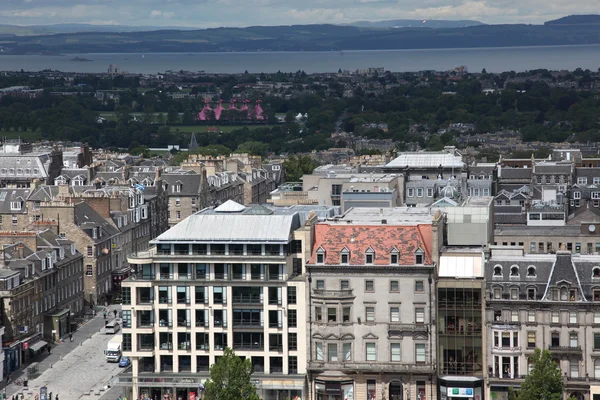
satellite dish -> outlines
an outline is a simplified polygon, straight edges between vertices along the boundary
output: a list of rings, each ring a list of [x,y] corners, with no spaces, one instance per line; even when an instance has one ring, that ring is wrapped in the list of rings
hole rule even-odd
[[[596,229],[595,225],[590,225],[588,229],[589,229],[590,232],[594,232]]]

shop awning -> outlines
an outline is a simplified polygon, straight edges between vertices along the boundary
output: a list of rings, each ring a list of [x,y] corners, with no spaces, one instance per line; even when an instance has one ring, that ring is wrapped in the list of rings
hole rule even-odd
[[[30,349],[33,351],[38,351],[40,350],[48,344],[48,343],[42,340],[30,345],[29,348]]]

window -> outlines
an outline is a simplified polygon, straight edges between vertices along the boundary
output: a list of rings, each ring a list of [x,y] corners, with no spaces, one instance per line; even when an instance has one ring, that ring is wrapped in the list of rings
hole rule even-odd
[[[399,307],[391,307],[390,310],[390,322],[400,322],[400,311]]]
[[[374,292],[374,281],[372,280],[366,280],[365,283],[365,292]]]
[[[600,267],[594,267],[592,273],[592,278],[600,278]]]
[[[519,298],[519,289],[517,288],[511,288],[510,290],[511,300],[518,300]]]
[[[91,246],[87,246],[87,257],[93,257],[93,247]]]
[[[425,363],[426,361],[426,345],[423,343],[419,343],[415,344],[415,361],[418,363]]]
[[[400,343],[391,343],[390,346],[390,361],[393,362],[400,362],[401,360],[401,347]]]
[[[349,262],[349,256],[348,252],[342,252],[341,255],[340,263],[343,264],[348,264]]]
[[[21,209],[21,202],[11,202],[10,205],[10,209],[14,211],[22,210]]]
[[[600,313],[599,311],[595,311],[594,313],[594,317],[593,322],[595,324],[600,324]]]
[[[593,349],[596,350],[600,350],[600,333],[594,333],[594,345]]]
[[[317,280],[316,283],[316,287],[318,290],[322,290],[325,289],[325,281],[323,280]]]
[[[569,335],[569,346],[572,347],[578,347],[578,336],[577,332],[570,332]]]
[[[407,193],[407,197],[414,197],[414,188],[408,188]]]
[[[16,215],[12,215],[12,225],[17,225],[18,223],[18,216]]]
[[[93,266],[91,265],[86,265],[86,276],[93,276]]]
[[[511,310],[511,321],[514,322],[519,322],[519,311],[517,311],[513,310],[512,312]]]
[[[496,276],[502,276],[502,267],[497,265],[497,266],[494,267],[494,270],[493,275]]]
[[[391,280],[393,281],[390,281],[390,292],[394,292],[395,293],[399,292],[399,281],[395,280]]]
[[[349,322],[350,322],[350,316],[351,308],[349,307],[344,307],[342,310],[342,322],[346,323]]]
[[[579,376],[579,361],[573,360],[571,360],[570,363],[570,377],[573,378],[578,378]]]
[[[424,281],[418,280],[416,281],[415,282],[415,292],[424,292]]]
[[[342,348],[343,357],[343,361],[350,361],[352,360],[352,356],[351,352],[352,344],[350,343],[343,343]]]
[[[366,343],[366,361],[375,361],[377,360],[376,353],[376,343],[371,342],[367,342],[369,343]]]
[[[577,180],[577,184],[587,184],[587,177],[578,177]]]
[[[293,327],[293,328],[297,327],[297,310],[293,309],[289,309],[291,310],[288,310],[288,327]]]
[[[510,270],[510,276],[513,277],[518,277],[519,275],[519,270],[518,266],[512,266]]]
[[[531,323],[535,323],[536,321],[536,312],[534,311],[528,311],[528,317],[527,322]]]
[[[175,205],[176,207],[180,207],[181,205],[181,198],[175,198]]]
[[[433,197],[433,188],[427,188],[427,197]]]
[[[337,309],[332,307],[327,309],[328,317],[328,321],[329,323],[333,323],[337,322]]]
[[[296,287],[292,286],[291,286],[287,288],[288,292],[288,304],[296,304],[297,300],[297,296]]]
[[[536,332],[534,331],[529,331],[527,334],[527,348],[530,349],[536,348]]]
[[[534,266],[529,266],[527,270],[527,277],[536,277],[536,270]]]
[[[320,248],[317,252],[317,261],[315,261],[319,264],[323,264],[325,259],[325,252],[321,249]]]
[[[179,219],[177,220],[181,219],[181,211],[177,210],[176,213],[176,219]]]
[[[365,307],[365,314],[366,322],[371,322],[371,323],[375,321],[375,308],[373,307]]]
[[[399,261],[398,254],[391,254],[390,259],[390,263],[393,264],[398,264],[398,259]]]
[[[329,343],[327,347],[328,351],[328,360],[331,362],[337,362],[338,360],[337,348],[337,344],[335,343]]]
[[[319,342],[318,341],[315,345],[316,349],[316,360],[318,361],[322,361],[324,360],[323,347],[323,343]]]
[[[374,260],[374,254],[373,250],[369,249],[366,251],[365,258],[365,263],[368,264],[373,264]]]
[[[416,308],[415,311],[415,323],[420,324],[426,323],[425,322],[425,309],[423,308]]]
[[[423,188],[417,188],[417,197],[423,197]]]
[[[347,280],[341,280],[340,284],[340,288],[343,290],[348,290],[349,288],[349,281]]]
[[[551,318],[551,323],[556,324],[558,324],[560,322],[559,313],[558,311],[552,311]]]
[[[416,265],[420,265],[424,264],[424,253],[423,251],[419,249],[415,254],[415,263]]]
[[[315,307],[315,321],[317,321],[319,322],[323,320],[322,315],[322,308],[320,306],[316,306],[318,307]]]
[[[577,318],[577,313],[575,312],[569,312],[569,324],[576,324],[578,323]]]

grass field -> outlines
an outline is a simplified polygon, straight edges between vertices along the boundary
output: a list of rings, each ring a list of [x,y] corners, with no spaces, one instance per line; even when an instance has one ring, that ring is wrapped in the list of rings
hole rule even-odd
[[[204,125],[170,125],[171,131],[172,133],[178,132],[189,133],[193,132],[198,133],[202,133],[207,132],[208,126]],[[225,132],[229,132],[246,127],[250,129],[265,128],[263,127],[272,128],[274,125],[227,125],[221,126],[215,125],[220,131]]]
[[[0,138],[5,139],[16,139],[20,138],[28,142],[40,140],[42,139],[42,134],[39,132],[24,131],[22,132],[16,131],[12,131],[0,130]]]

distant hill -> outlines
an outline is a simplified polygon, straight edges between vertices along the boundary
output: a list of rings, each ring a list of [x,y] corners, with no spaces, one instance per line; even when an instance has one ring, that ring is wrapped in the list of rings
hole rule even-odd
[[[600,15],[594,14],[588,15],[572,15],[564,17],[558,19],[545,22],[545,25],[591,25],[589,24],[596,25],[600,25]]]
[[[397,20],[371,21],[359,21],[348,24],[343,24],[345,25],[370,28],[430,28],[434,29],[445,28],[458,28],[472,26],[483,25],[482,22],[471,20],[420,20],[401,19]]]
[[[539,46],[600,44],[600,30],[596,23],[550,23],[543,25],[508,24],[504,25],[477,25],[453,28],[411,27],[368,27],[329,25],[254,26],[245,28],[222,28],[191,30],[174,29],[121,32],[86,32],[15,36],[3,35],[0,56],[10,54],[128,53],[179,52],[315,51],[414,49]]]
[[[46,35],[66,33],[101,32],[130,32],[151,31],[169,29],[189,30],[196,28],[175,27],[141,26],[110,25],[76,24],[35,25],[27,26],[0,24],[0,35],[32,36],[33,35]]]

